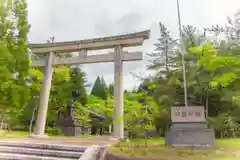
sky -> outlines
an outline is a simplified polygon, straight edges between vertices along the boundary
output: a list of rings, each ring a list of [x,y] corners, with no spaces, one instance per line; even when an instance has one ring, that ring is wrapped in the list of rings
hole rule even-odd
[[[146,40],[143,46],[132,48],[129,50],[139,51],[143,52],[143,61],[128,62],[124,62],[124,71],[123,76],[124,89],[131,89],[135,87],[140,83],[139,79],[131,75],[130,72],[143,76],[147,76],[149,73],[146,68],[149,58],[145,53],[151,53],[154,49],[153,45],[159,36],[158,23],[161,22],[166,25],[171,33],[172,37],[178,37],[178,26],[176,4],[176,0],[28,0],[28,16],[31,27],[29,35],[29,42],[34,43],[45,43],[50,37],[54,36],[56,41],[66,41],[77,40],[124,34],[146,30],[151,30],[151,36],[149,40]],[[217,24],[224,25],[226,22],[226,16],[232,16],[240,7],[240,0],[180,0],[180,4],[182,25],[193,25],[200,29],[208,27]],[[113,63],[99,63],[97,64],[92,64],[82,65],[83,70],[87,73],[87,78],[90,84],[93,84],[97,76],[103,76],[107,84],[113,83],[113,77],[114,71]],[[91,51],[87,53],[91,54]],[[94,52],[95,54],[99,52]]]

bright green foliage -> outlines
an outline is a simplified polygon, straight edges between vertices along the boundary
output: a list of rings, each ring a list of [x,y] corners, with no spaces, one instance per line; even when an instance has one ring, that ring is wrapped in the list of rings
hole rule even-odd
[[[26,84],[26,78],[28,74],[29,64],[28,59],[28,55],[27,36],[29,27],[27,20],[27,5],[25,0],[15,1],[14,5],[11,0],[1,0],[0,3],[0,48],[1,52],[0,61],[0,73],[1,71],[0,78],[1,87],[0,96],[0,100],[1,108],[10,113],[14,114],[18,113],[18,109],[24,105],[28,99],[29,93],[28,95],[28,90]],[[13,74],[15,75],[15,79],[13,79]],[[8,109],[5,110],[6,105]],[[12,19],[9,18],[11,15]]]
[[[93,95],[89,95],[87,98],[87,103],[86,107],[96,112],[97,113],[102,114],[100,115],[104,114],[105,102],[105,101],[98,97]]]
[[[239,104],[240,85],[239,76],[239,67],[240,62],[239,55],[240,48],[239,41],[236,40],[236,30],[228,30],[228,35],[233,35],[231,39],[220,43],[215,40],[209,39],[205,31],[202,35],[194,26],[185,26],[183,29],[183,37],[185,44],[187,47],[187,53],[185,53],[185,60],[188,96],[188,105],[191,106],[197,106],[195,105],[205,106],[207,116],[210,124],[213,123],[209,120],[212,118],[217,119],[219,114],[227,115],[231,118],[225,120],[224,123],[229,123],[233,124],[240,120],[239,119],[236,113],[240,113],[240,108],[235,104]],[[181,57],[176,49],[176,57],[172,59],[174,66],[167,77],[156,75],[147,79],[143,82],[147,89],[148,95],[153,97],[154,101],[157,103],[158,107],[159,116],[154,119],[154,125],[161,135],[165,134],[170,123],[170,118],[169,114],[171,106],[178,105],[184,106],[184,95],[181,62]],[[236,28],[237,24],[235,26],[236,20],[231,26]],[[155,70],[158,74],[159,69],[155,68]],[[164,66],[167,62],[162,61]],[[221,133],[223,130],[225,128],[221,128]],[[216,131],[218,135],[220,131]]]
[[[152,130],[155,119],[158,117],[158,111],[156,103],[154,102],[152,98],[146,95],[146,93],[142,92],[134,95],[130,95],[130,93],[126,96],[129,96],[125,98],[130,100],[125,100],[125,104],[124,108],[125,116],[124,114],[125,128],[133,135],[137,135],[142,134],[146,131]],[[145,104],[143,105],[138,102],[141,99],[145,99]]]
[[[42,81],[44,76],[42,72],[38,69],[31,68],[28,73],[29,77],[28,82],[30,86],[29,87],[29,92],[31,96],[30,99],[27,104],[23,106],[20,113],[19,118],[20,121],[17,123],[22,123],[28,125],[29,125],[32,118],[32,116],[33,112],[36,116],[36,109],[39,104],[39,98],[41,86]],[[35,112],[32,111],[35,110]]]
[[[55,68],[54,67],[54,72],[52,82],[50,97],[49,109],[48,116],[48,121],[56,121],[58,117],[56,117],[60,114],[64,114],[66,111],[67,104],[68,104],[71,98],[71,93],[70,74],[70,70],[68,67],[62,66],[61,67]]]
[[[102,116],[106,117],[106,120],[102,121],[105,123],[103,123],[103,127],[107,128],[108,126],[109,125],[113,123],[113,99],[109,98],[106,102],[106,100],[102,100],[102,99],[98,97],[93,95],[89,95],[87,101],[87,108],[88,108],[96,113],[97,113]]]
[[[223,138],[225,136],[236,137],[236,133],[240,132],[239,131],[239,123],[237,122],[238,120],[237,118],[227,113],[221,113],[217,116],[213,117],[209,117],[208,120],[210,124],[209,125],[214,129],[220,133],[221,138]]]
[[[87,99],[87,107],[94,110],[98,113],[103,114],[107,114],[107,112],[105,112],[105,109],[109,108],[107,107],[113,108],[113,101],[110,97],[107,101],[107,103],[106,105],[106,101],[105,101],[98,97],[93,95],[89,95]],[[112,118],[111,116],[112,114],[109,116]]]
[[[202,68],[215,74],[211,77],[208,78],[211,80],[209,83],[211,87],[215,88],[219,86],[225,87],[231,83],[235,80],[237,76],[236,73],[236,68],[240,65],[240,61],[237,57],[231,56],[233,57],[227,56],[218,56],[218,52],[210,42],[206,42],[200,47],[194,47],[189,49],[190,52],[197,55],[198,57],[197,65],[199,69]]]
[[[182,28],[184,44],[186,45],[185,61],[188,96],[188,106],[195,105],[205,106],[208,125],[215,129],[216,136],[238,136],[239,132],[240,96],[240,60],[239,21],[239,12],[230,19],[225,27],[216,26],[211,29],[217,35],[224,30],[226,37],[224,41],[208,39],[208,35],[205,31],[202,35],[195,27],[187,25]],[[39,95],[42,81],[44,76],[42,69],[38,69],[28,68],[31,63],[28,59],[28,54],[27,35],[29,28],[27,20],[27,5],[25,0],[14,1],[13,5],[11,0],[0,0],[0,103],[1,119],[8,120],[10,126],[25,125],[24,127],[28,127],[34,110],[39,104]],[[147,68],[154,71],[154,76],[144,80],[137,90],[124,92],[124,116],[120,116],[119,119],[124,118],[124,127],[135,135],[140,134],[155,127],[161,136],[164,136],[170,125],[170,107],[176,105],[184,105],[183,81],[182,76],[181,56],[177,48],[176,40],[172,39],[168,30],[162,23],[159,24],[160,34],[154,53],[148,55],[153,58]],[[81,120],[82,124],[87,125],[94,121],[88,112],[77,106],[84,106],[107,118],[102,124],[105,129],[113,123],[114,111],[114,87],[111,83],[108,87],[103,78],[97,77],[90,95],[87,95],[85,88],[86,84],[86,74],[80,67],[72,68],[62,66],[54,69],[49,105],[48,116],[48,122],[58,122],[65,114],[67,105],[74,97],[76,109],[74,115]],[[70,57],[71,53],[57,54],[58,57]],[[49,43],[55,41],[53,37]],[[75,98],[71,93],[75,92]]]
[[[81,124],[81,125],[85,125],[85,126],[89,125],[91,121],[89,112],[88,112],[85,110],[79,107],[82,105],[80,103],[76,101],[75,104],[76,108],[75,109],[74,116],[80,120]]]
[[[60,114],[61,115],[65,115],[67,105],[71,102],[69,101],[74,99],[76,104],[81,105],[85,105],[87,100],[87,96],[86,91],[84,87],[86,80],[86,74],[78,67],[71,69],[70,68],[65,66],[60,66],[62,67],[54,68],[54,71],[50,96],[51,98],[49,110],[50,110],[48,118],[49,121],[54,121],[58,120]],[[82,117],[84,120],[83,116],[80,111],[76,107],[76,113],[75,113],[78,117]],[[73,92],[77,92],[77,97],[73,97]]]

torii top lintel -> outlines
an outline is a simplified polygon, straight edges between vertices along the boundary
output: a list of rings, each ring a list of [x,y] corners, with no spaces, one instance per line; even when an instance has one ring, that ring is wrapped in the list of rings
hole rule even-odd
[[[138,32],[129,34],[114,36],[91,39],[90,39],[75,41],[57,42],[53,43],[33,44],[29,44],[29,46],[31,50],[34,54],[41,54],[53,51],[58,53],[65,52],[77,52],[77,51],[86,49],[87,50],[95,50],[112,48],[118,45],[120,45],[123,47],[127,47],[138,46],[142,45],[144,40],[149,39],[150,35],[150,30],[145,30],[147,31]]]

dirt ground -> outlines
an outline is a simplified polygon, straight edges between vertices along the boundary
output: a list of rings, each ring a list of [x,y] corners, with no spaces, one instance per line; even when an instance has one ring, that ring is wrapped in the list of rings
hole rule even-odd
[[[108,145],[112,145],[116,144],[116,142],[115,140],[111,140],[110,137],[105,136],[98,136],[100,137],[82,138],[45,138],[41,139],[29,138],[2,138],[1,137],[0,142],[13,142],[26,143],[43,144],[55,144],[66,145],[83,146],[89,146],[98,145],[103,146]]]

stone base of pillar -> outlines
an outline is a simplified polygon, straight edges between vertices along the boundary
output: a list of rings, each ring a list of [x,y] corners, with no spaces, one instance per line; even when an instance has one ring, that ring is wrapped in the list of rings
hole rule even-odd
[[[48,139],[49,138],[48,135],[31,135],[29,136],[28,137],[28,138],[37,139]]]

